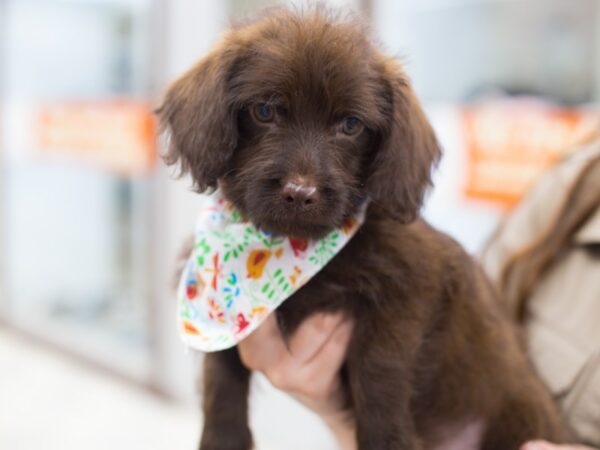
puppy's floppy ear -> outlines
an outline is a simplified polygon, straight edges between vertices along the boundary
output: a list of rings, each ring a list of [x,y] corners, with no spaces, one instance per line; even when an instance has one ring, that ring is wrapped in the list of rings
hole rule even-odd
[[[190,173],[198,191],[203,191],[210,187],[216,187],[217,181],[227,170],[228,163],[237,144],[237,112],[234,106],[234,101],[228,87],[230,77],[235,69],[240,51],[232,46],[221,45],[216,48],[175,82],[168,89],[162,104],[157,111],[162,127],[170,132],[169,152],[163,157],[167,164],[181,163],[181,174]]]
[[[398,64],[394,60],[388,59],[381,62],[380,71],[382,77],[384,104],[383,109],[388,120],[387,126],[382,132],[380,146],[374,158],[367,184],[368,192],[375,203],[383,207],[394,217],[406,223],[413,221],[419,213],[427,188],[431,186],[431,170],[433,165],[437,163],[441,155],[440,148],[434,133],[413,91],[409,81]]]

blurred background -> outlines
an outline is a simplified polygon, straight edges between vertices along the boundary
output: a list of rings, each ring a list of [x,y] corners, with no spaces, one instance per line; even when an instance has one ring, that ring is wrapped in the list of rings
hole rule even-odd
[[[194,378],[202,357],[184,349],[177,338],[172,284],[175,258],[185,237],[190,233],[200,198],[189,192],[189,180],[175,180],[156,155],[160,150],[152,114],[166,85],[202,55],[232,19],[241,18],[275,2],[264,0],[0,0],[0,449],[194,449],[200,429]],[[325,3],[361,12],[384,49],[402,59],[444,147],[445,157],[436,174],[436,187],[426,205],[425,216],[476,255],[503,215],[543,170],[598,128],[600,91],[600,0],[341,0]],[[257,377],[252,390],[252,420],[259,450],[336,448],[318,420]]]

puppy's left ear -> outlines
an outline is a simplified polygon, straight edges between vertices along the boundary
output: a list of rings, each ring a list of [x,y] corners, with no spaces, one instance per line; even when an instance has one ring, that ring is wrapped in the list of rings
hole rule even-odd
[[[160,119],[161,127],[169,131],[170,139],[168,153],[163,157],[167,164],[180,164],[181,174],[190,173],[196,188],[200,192],[217,186],[217,180],[226,172],[230,159],[237,144],[237,111],[234,105],[235,101],[229,89],[230,80],[239,60],[241,50],[223,41],[179,79],[170,86],[160,107],[156,112]]]
[[[385,208],[390,215],[405,223],[411,222],[417,217],[427,190],[431,185],[431,169],[441,158],[441,150],[433,130],[424,113],[406,76],[396,61],[387,58],[379,65],[383,86],[383,109],[388,122],[382,133],[380,146],[374,158],[367,184],[368,192],[375,203]]]

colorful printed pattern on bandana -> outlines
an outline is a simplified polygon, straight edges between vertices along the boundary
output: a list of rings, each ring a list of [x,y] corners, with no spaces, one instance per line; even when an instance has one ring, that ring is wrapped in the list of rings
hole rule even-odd
[[[272,236],[254,227],[251,223],[243,221],[240,213],[232,208],[217,190],[209,199],[200,214],[196,225],[195,246],[182,274],[178,291],[178,324],[183,341],[190,347],[207,352],[222,350],[234,346],[258,327],[263,320],[329,262],[351,238],[364,220],[364,206],[357,218],[347,220],[342,228],[333,230],[320,240],[310,241],[280,236]]]

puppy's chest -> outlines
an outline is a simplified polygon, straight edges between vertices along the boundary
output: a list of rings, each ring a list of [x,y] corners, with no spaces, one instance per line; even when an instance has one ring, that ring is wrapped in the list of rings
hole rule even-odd
[[[373,283],[379,276],[375,267],[369,264],[369,257],[368,244],[364,239],[355,238],[320,271],[278,308],[277,315],[280,327],[284,335],[291,334],[304,319],[314,313],[341,311],[351,316],[355,315],[360,308],[364,308],[369,284]]]

